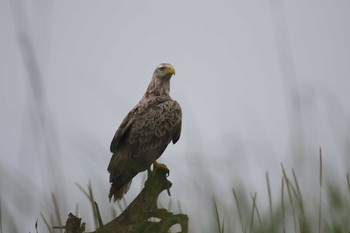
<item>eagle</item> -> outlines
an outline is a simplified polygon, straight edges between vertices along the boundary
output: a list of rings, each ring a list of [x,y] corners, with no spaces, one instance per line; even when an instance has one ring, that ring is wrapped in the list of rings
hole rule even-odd
[[[175,73],[175,69],[170,63],[162,63],[156,68],[146,91],[139,103],[130,111],[121,123],[113,138],[110,146],[110,150],[113,154],[107,169],[110,174],[109,181],[111,184],[109,195],[109,199],[120,200],[129,189],[132,179],[139,173],[150,169],[151,165],[156,166],[161,166],[155,161],[160,157],[171,141],[174,145],[179,140],[181,132],[182,120],[182,111],[178,102],[172,99],[169,94],[170,90],[170,79]]]

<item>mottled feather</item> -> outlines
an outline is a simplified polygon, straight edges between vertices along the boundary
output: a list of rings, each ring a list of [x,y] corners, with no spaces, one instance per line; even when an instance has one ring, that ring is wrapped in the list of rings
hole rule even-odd
[[[112,183],[109,198],[120,199],[127,191],[133,177],[138,173],[148,169],[153,162],[159,158],[171,141],[175,144],[179,140],[181,132],[182,114],[180,105],[169,96],[170,80],[171,75],[161,71],[160,67],[173,68],[170,64],[161,64],[155,71],[150,84],[145,94],[138,104],[131,110],[122,122],[115,134],[110,145],[110,149],[113,154],[108,169],[110,173],[110,182]]]

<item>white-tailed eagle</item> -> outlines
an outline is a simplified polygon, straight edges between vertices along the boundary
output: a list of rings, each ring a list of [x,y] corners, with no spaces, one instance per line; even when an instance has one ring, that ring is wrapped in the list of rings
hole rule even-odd
[[[110,146],[110,150],[113,154],[109,164],[108,169],[110,176],[109,180],[111,184],[109,199],[119,200],[128,191],[131,181],[138,173],[149,169],[152,164],[156,165],[156,159],[158,159],[171,141],[175,144],[179,140],[181,132],[182,116],[181,106],[169,96],[170,86],[170,79],[175,73],[174,67],[170,64],[166,63],[162,63],[155,69],[150,83],[143,97],[139,102],[128,114],[122,122],[115,134]]]

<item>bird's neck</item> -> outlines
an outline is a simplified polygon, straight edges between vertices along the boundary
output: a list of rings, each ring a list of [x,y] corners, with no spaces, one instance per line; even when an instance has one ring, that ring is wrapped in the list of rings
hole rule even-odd
[[[154,78],[153,77],[146,91],[145,96],[146,97],[165,96],[169,96],[170,90],[170,81],[169,79],[165,79],[161,80]]]

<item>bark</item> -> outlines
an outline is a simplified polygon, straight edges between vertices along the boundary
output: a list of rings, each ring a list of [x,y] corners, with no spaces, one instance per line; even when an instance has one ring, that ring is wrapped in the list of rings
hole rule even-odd
[[[182,233],[188,233],[188,216],[184,214],[174,214],[165,209],[161,209],[157,207],[157,200],[159,195],[162,191],[167,190],[170,196],[170,188],[173,184],[167,179],[168,169],[160,167],[150,172],[145,184],[145,186],[139,194],[119,216],[108,223],[98,228],[94,233],[167,233],[170,227],[176,224],[180,224]],[[81,224],[81,219],[76,217],[72,214],[70,214],[65,227],[67,233],[80,233],[84,232],[85,224]],[[155,218],[159,220],[156,222],[150,220]]]

